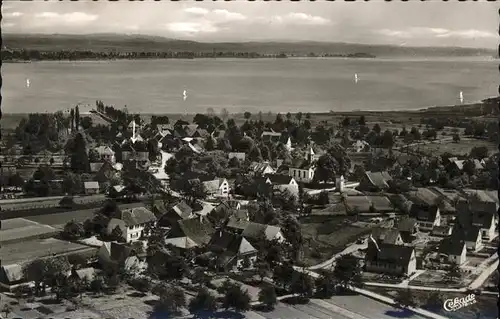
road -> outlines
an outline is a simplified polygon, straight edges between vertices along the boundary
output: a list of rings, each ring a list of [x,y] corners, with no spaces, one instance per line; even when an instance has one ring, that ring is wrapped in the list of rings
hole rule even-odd
[[[350,254],[359,250],[360,249],[366,249],[367,247],[367,243],[362,243],[364,244],[354,244],[349,246],[341,252],[337,254],[336,254],[329,259],[319,264],[308,267],[306,268],[309,270],[315,270],[329,268],[334,267],[334,263],[336,259],[344,255]]]

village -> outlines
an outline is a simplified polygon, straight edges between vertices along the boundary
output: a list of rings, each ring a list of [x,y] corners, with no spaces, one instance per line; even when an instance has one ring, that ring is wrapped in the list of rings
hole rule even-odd
[[[471,294],[496,300],[497,290],[498,242],[497,149],[491,138],[498,135],[498,126],[483,119],[418,118],[418,122],[373,120],[363,115],[342,116],[339,120],[313,114],[243,114],[243,118],[233,118],[226,111],[216,115],[214,111],[174,120],[164,116],[141,117],[99,102],[88,114],[80,115],[79,108],[53,114],[30,114],[11,130],[2,133],[1,179],[0,281],[3,318],[84,318],[153,318],[158,313],[187,318],[190,314],[200,317],[295,318],[372,318],[378,302],[391,306],[377,314],[375,318],[393,318],[389,311],[404,312],[410,318],[441,318],[444,299]],[[460,310],[478,312],[484,304],[478,301],[478,306]]]

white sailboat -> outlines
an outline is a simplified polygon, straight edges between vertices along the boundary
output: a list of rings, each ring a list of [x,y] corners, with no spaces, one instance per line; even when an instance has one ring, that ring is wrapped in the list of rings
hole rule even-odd
[[[30,86],[30,79],[26,79],[26,87],[29,88]]]
[[[185,101],[187,98],[187,92],[185,89],[183,92],[183,100]]]
[[[459,97],[460,99],[460,101],[463,105],[464,100],[463,93],[464,92],[460,91]]]
[[[358,83],[358,76],[356,72],[355,75],[355,83]]]

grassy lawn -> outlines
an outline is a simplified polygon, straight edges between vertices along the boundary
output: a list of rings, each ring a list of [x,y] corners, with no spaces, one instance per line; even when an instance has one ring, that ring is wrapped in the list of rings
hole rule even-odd
[[[305,239],[304,250],[304,255],[303,262],[307,265],[314,265],[319,263],[328,259],[333,255],[343,250],[348,244],[353,242],[360,237],[368,233],[371,229],[351,226],[351,221],[344,216],[310,216],[300,220],[302,227],[302,233]]]
[[[440,155],[445,153],[449,153],[455,155],[465,155],[469,154],[472,148],[475,147],[485,146],[490,150],[490,154],[495,153],[497,149],[497,145],[494,143],[486,140],[466,139],[467,140],[462,140],[457,143],[452,142],[442,143],[435,143],[416,146],[412,149],[417,149],[430,155]]]

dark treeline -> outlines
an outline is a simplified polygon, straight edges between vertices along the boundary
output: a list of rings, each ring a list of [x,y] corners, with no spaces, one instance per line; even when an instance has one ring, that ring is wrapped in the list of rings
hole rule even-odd
[[[60,60],[94,60],[117,59],[183,59],[206,58],[285,58],[288,56],[282,53],[278,54],[261,54],[254,52],[195,52],[189,51],[175,52],[171,51],[161,52],[97,52],[88,50],[84,51],[65,50],[55,51],[49,51],[27,50],[22,49],[20,50],[6,50],[1,52],[3,61],[30,61],[51,60],[55,61]]]
[[[98,52],[89,50],[81,51],[70,50],[50,51],[27,50],[23,49],[18,49],[14,50],[2,50],[1,52],[3,61],[36,61],[47,60],[51,61],[66,60],[91,60],[124,59],[183,59],[206,58],[286,58],[289,56],[297,56],[299,55],[282,53],[276,54],[263,54],[255,52],[213,52],[174,51],[152,52]],[[360,58],[374,58],[375,56],[364,53],[342,54],[321,54],[309,53],[307,57],[337,57]]]

